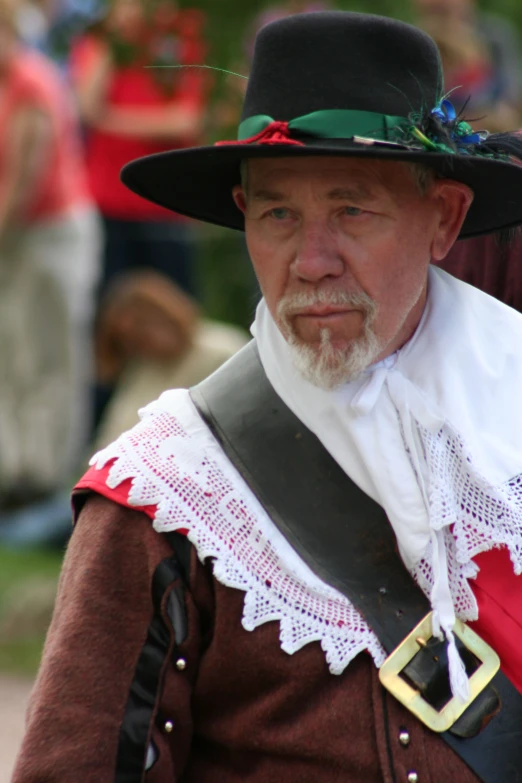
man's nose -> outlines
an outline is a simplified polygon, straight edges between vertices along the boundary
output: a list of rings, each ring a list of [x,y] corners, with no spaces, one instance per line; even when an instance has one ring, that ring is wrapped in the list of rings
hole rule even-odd
[[[296,277],[307,282],[315,283],[326,277],[338,277],[342,275],[345,268],[343,260],[333,239],[327,227],[315,225],[309,227],[303,226],[292,267],[292,271]]]

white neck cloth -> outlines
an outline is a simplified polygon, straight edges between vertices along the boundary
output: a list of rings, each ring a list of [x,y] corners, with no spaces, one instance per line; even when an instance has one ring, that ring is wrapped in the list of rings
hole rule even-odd
[[[517,492],[510,492],[510,481],[522,473],[522,361],[522,315],[435,267],[429,268],[429,296],[423,316],[414,336],[401,350],[365,371],[359,378],[334,391],[325,391],[307,382],[293,366],[289,348],[262,301],[258,307],[252,331],[257,340],[262,364],[274,389],[292,411],[319,439],[353,481],[385,509],[396,536],[402,557],[411,570],[430,549],[435,579],[431,595],[436,634],[443,628],[449,640],[451,686],[454,694],[466,698],[467,680],[455,648],[452,631],[455,614],[449,586],[444,530],[466,514],[478,519],[476,552],[484,550],[503,538],[497,531],[513,522],[522,525],[522,506]],[[516,571],[520,573],[519,552],[510,551]],[[482,532],[491,531],[490,539]]]

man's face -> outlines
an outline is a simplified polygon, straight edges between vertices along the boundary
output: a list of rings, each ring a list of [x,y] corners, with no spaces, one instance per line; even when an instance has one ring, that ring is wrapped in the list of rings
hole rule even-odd
[[[455,239],[472,197],[468,189],[458,183],[435,181],[422,196],[410,166],[404,163],[350,158],[297,158],[250,159],[245,192],[240,185],[233,190],[236,203],[245,213],[246,238],[250,254],[266,303],[282,334],[293,349],[296,364],[312,382],[330,389],[358,375],[367,366],[393,352],[409,339],[421,318],[426,296],[428,266],[433,255],[443,257]],[[450,200],[460,215],[450,215]]]

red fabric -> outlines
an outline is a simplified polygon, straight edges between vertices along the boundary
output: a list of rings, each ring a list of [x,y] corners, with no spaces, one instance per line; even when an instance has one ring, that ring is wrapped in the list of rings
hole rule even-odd
[[[129,504],[129,496],[132,489],[132,480],[128,479],[122,482],[116,488],[110,488],[107,483],[109,473],[115,461],[111,459],[103,468],[99,469],[95,467],[91,467],[77,484],[74,488],[73,492],[92,491],[107,498],[121,506],[137,511],[141,511],[154,520],[157,509],[156,505],[137,506]],[[187,535],[188,529],[181,529],[176,532]]]
[[[502,246],[494,235],[482,236],[456,242],[445,259],[437,265],[456,277],[476,287],[522,313],[522,275],[520,271],[522,260],[522,236],[518,233],[509,244]]]
[[[480,636],[496,650],[501,659],[502,670],[518,690],[522,692],[522,668],[520,664],[520,652],[522,648],[522,602],[521,598],[522,576],[515,576],[508,550],[503,547],[475,556],[474,561],[481,568],[476,580],[471,583],[479,608],[479,621],[469,624]]]
[[[136,507],[129,504],[129,495],[132,488],[132,483],[131,479],[125,480],[113,489],[108,486],[107,482],[110,470],[114,464],[114,460],[110,460],[103,468],[99,469],[95,467],[91,467],[73,489],[79,491],[89,490],[101,495],[124,507],[129,508],[146,513],[150,518],[154,518],[156,511],[156,506],[152,505]]]
[[[267,127],[257,134],[248,138],[243,140],[225,141],[216,142],[215,146],[239,145],[245,145],[254,143],[263,144],[282,144],[304,146],[302,142],[291,138],[289,126],[288,122],[276,121],[272,121]]]
[[[471,585],[479,606],[479,620],[469,624],[500,656],[502,670],[518,690],[522,693],[522,668],[520,664],[520,651],[522,647],[522,576],[515,576],[508,552],[504,547],[480,554],[474,560],[480,569],[477,579],[472,581]],[[131,480],[126,480],[113,490],[108,487],[106,481],[113,461],[100,470],[92,467],[76,486],[75,490],[92,490],[125,507],[142,511],[152,518],[157,510],[155,506],[136,507],[129,504],[128,498],[131,487]],[[186,535],[187,530],[180,531]]]
[[[200,142],[198,138],[188,138],[179,143],[127,137],[91,129],[87,134],[86,153],[91,188],[99,208],[103,215],[111,218],[142,221],[151,220],[181,220],[185,219],[134,194],[120,182],[120,172],[124,165],[137,158],[169,150],[195,146]],[[125,67],[115,68],[109,84],[106,100],[108,107],[129,108],[143,107],[143,111],[170,106],[174,108],[204,109],[208,91],[208,73],[202,69],[180,69],[176,76],[176,85],[173,95],[168,95],[157,82],[153,71],[140,63]],[[76,41],[71,54],[71,67],[74,80],[80,82],[85,79],[97,58],[103,55],[105,43],[92,35],[86,35]],[[200,64],[204,62],[205,48],[202,39],[193,32],[180,39],[178,57],[180,64]]]
[[[33,107],[39,108],[52,122],[50,148],[46,156],[45,165],[36,181],[31,197],[24,210],[22,217],[26,221],[60,216],[75,206],[90,200],[78,131],[72,101],[58,71],[51,62],[38,53],[20,48],[10,66],[0,108],[0,182],[7,136],[13,115],[22,108]]]

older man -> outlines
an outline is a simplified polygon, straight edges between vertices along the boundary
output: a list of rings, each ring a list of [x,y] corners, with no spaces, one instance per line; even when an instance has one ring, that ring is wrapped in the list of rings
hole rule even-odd
[[[520,146],[515,139],[473,133],[441,93],[439,56],[431,39],[408,25],[373,16],[328,12],[293,17],[267,26],[259,35],[238,141],[142,159],[126,168],[123,180],[139,194],[191,216],[244,230],[263,294],[253,329],[256,341],[198,388],[166,393],[143,412],[141,423],[98,455],[76,490],[77,525],[66,558],[58,601],[33,699],[15,783],[99,781],[196,782],[348,781],[352,783],[520,781],[522,773],[521,625],[522,515],[520,509],[522,415],[518,399],[522,373],[522,319],[518,313],[429,265],[443,258],[456,238],[522,223]]]

